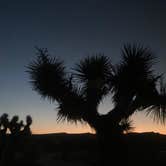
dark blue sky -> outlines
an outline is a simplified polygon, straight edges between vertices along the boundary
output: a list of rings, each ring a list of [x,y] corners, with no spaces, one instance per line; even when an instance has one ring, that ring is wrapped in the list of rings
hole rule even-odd
[[[32,91],[28,80],[28,75],[25,71],[25,67],[29,62],[35,58],[35,46],[42,47],[47,47],[51,54],[58,56],[64,60],[69,68],[76,62],[87,55],[100,52],[112,58],[113,63],[117,63],[120,59],[120,50],[123,44],[129,42],[138,42],[151,48],[158,58],[158,63],[154,68],[159,72],[166,72],[165,59],[166,61],[166,1],[162,0],[141,0],[137,1],[127,0],[70,0],[34,0],[36,1],[28,0],[12,0],[10,1],[0,1],[0,67],[0,113],[6,112],[12,115],[17,114],[24,118],[26,114],[31,114],[34,119],[34,131],[64,131],[65,125],[56,124],[55,120],[56,118],[55,105],[41,99],[39,95]],[[146,119],[141,119],[143,115],[134,116],[137,131],[141,131],[140,126]],[[146,126],[151,126],[151,121],[147,120],[145,130],[156,130],[161,127],[154,124],[154,128],[149,128]],[[108,110],[110,105],[107,100],[106,105],[101,106],[101,111]],[[74,129],[72,125],[70,130],[77,131],[81,130],[79,126]],[[86,127],[81,126],[85,131]]]

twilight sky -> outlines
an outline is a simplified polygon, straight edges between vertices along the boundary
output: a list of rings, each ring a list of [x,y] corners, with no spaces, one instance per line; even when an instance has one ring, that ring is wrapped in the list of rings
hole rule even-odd
[[[36,57],[34,46],[46,47],[52,55],[56,55],[65,61],[68,68],[72,67],[75,62],[88,55],[96,53],[103,53],[111,58],[114,64],[120,60],[120,51],[123,44],[130,42],[138,42],[146,46],[150,47],[157,57],[158,62],[154,67],[157,73],[166,73],[166,68],[165,64],[166,58],[166,4],[165,0],[106,0],[18,0],[12,0],[4,1],[0,0],[0,88],[0,114],[5,112],[9,113],[10,117],[15,114],[19,115],[22,120],[28,114],[32,115],[34,121],[32,129],[34,133],[61,132],[88,132],[92,130],[86,125],[72,125],[65,123],[56,124],[56,117],[55,104],[41,98],[37,93],[33,91],[29,82],[29,78],[25,66]],[[135,128],[136,132],[151,131],[166,133],[166,126],[158,125],[148,118],[142,113],[138,113],[133,116]],[[111,103],[108,98],[100,107],[100,112],[106,113],[111,107]]]

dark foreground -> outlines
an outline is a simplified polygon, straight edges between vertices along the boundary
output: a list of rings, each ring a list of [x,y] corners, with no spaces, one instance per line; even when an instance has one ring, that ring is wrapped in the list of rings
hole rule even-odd
[[[98,152],[97,140],[95,135],[91,134],[69,134],[62,133],[58,134],[34,135],[32,135],[30,139],[25,139],[19,144],[14,147],[15,155],[15,165],[19,166],[20,165],[25,165],[31,166],[29,165],[42,166],[50,166],[54,165],[59,166],[97,166],[99,162],[100,156]],[[134,166],[166,166],[166,136],[158,134],[152,133],[143,133],[141,134],[134,133],[126,135],[126,141],[128,149],[126,149],[126,153],[128,153],[129,158],[125,159],[129,161],[129,165]],[[111,155],[110,158],[111,161]]]

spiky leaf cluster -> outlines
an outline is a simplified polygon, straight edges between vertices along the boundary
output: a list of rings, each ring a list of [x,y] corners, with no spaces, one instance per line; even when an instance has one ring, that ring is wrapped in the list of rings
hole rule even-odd
[[[91,57],[87,57],[79,62],[74,69],[74,72],[77,79],[82,85],[83,91],[88,105],[92,105],[96,108],[100,103],[103,98],[104,97],[108,94],[110,90],[109,85],[109,81],[113,74],[113,67],[111,61],[109,60],[111,59],[106,56],[100,54]]]
[[[28,71],[31,77],[31,82],[34,89],[42,96],[58,102],[58,119],[66,119],[69,121],[87,121],[92,126],[98,123],[98,119],[103,116],[98,113],[98,106],[104,97],[111,92],[113,97],[112,99],[114,103],[114,108],[106,115],[107,121],[115,119],[116,125],[124,119],[128,119],[136,110],[145,110],[148,114],[152,115],[155,120],[165,122],[166,118],[166,111],[165,107],[166,103],[165,87],[160,88],[161,92],[157,88],[161,75],[156,75],[152,67],[155,62],[155,57],[149,49],[138,45],[125,45],[122,50],[122,55],[120,63],[117,65],[112,65],[109,57],[102,55],[89,56],[80,61],[73,69],[73,71],[68,74],[65,69],[63,62],[56,58],[52,58],[48,55],[47,50],[39,50],[39,54],[36,60],[31,63],[28,67]]]

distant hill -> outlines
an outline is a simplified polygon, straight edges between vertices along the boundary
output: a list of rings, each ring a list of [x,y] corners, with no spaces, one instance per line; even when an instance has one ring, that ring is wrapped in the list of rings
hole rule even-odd
[[[84,145],[85,148],[86,146],[86,145],[90,144],[94,145],[97,144],[97,139],[95,134],[87,133],[76,134],[60,133],[53,133],[51,134],[42,134],[32,135],[32,139],[37,143],[42,142],[42,144],[54,144],[64,146],[61,144],[68,144],[72,145],[75,144],[80,144],[80,146]],[[166,150],[166,135],[161,134],[152,132],[147,132],[143,133],[130,133],[125,135],[126,137],[126,142],[127,142],[129,146],[133,144],[140,144],[144,145],[144,144],[148,145],[152,145],[153,147],[160,148],[165,148]]]
[[[61,136],[59,137],[64,136],[77,136],[75,137],[79,136],[83,137],[82,136],[84,137],[85,136],[93,136],[96,134],[88,133],[69,133],[62,132],[58,133],[54,133],[42,134],[34,134],[32,135],[36,137],[37,136],[45,136],[43,137],[48,136]],[[143,135],[154,136],[158,135],[161,136],[165,136],[166,138],[166,135],[154,132],[144,132],[140,133],[134,132],[132,132],[125,135],[141,135],[139,136]]]
[[[53,134],[49,134],[33,135],[33,139],[36,143],[35,144],[39,146],[40,151],[43,151],[49,153],[59,153],[59,152],[64,155],[61,155],[62,158],[68,156],[68,158],[73,158],[75,161],[77,157],[77,159],[85,161],[93,160],[93,161],[97,158],[98,154],[98,149],[96,136],[97,135],[88,133],[80,134],[55,133]],[[151,166],[158,166],[162,165],[165,166],[166,162],[166,135],[151,132],[147,132],[145,133],[132,133],[126,134],[126,151],[129,155],[129,159],[128,159],[131,165],[138,166],[150,165]]]
[[[41,140],[56,141],[74,141],[78,140],[79,141],[84,140],[91,141],[96,139],[96,135],[95,134],[87,133],[74,134],[66,133],[53,133],[49,134],[33,134],[33,136],[32,137],[37,140]],[[156,141],[165,142],[166,140],[166,135],[153,132],[148,132],[140,133],[132,132],[134,133],[130,133],[126,134],[126,138],[130,140],[130,141],[134,140],[145,141]]]
[[[51,133],[53,134],[48,134],[32,135],[32,140],[37,144],[43,147],[45,150],[49,151],[53,151],[66,150],[64,149],[70,150],[68,149],[76,150],[83,149],[81,150],[87,149],[88,150],[96,148],[97,143],[96,136],[96,135],[88,133],[80,134],[76,134],[58,133]]]

